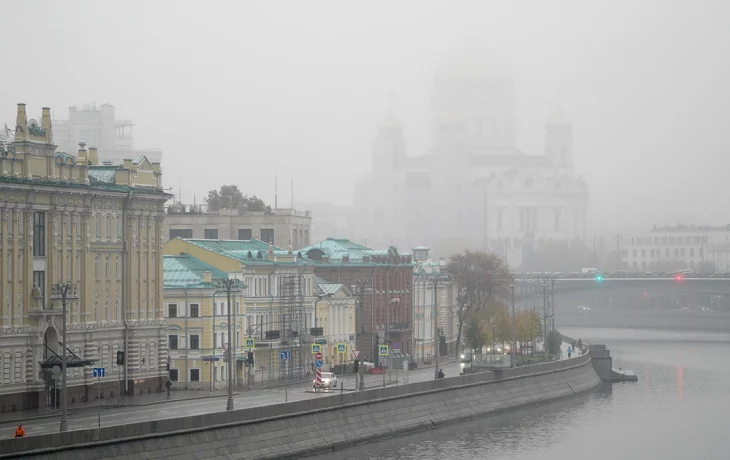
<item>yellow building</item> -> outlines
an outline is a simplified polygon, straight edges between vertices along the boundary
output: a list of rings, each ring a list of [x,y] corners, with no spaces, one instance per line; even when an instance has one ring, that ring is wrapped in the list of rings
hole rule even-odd
[[[323,354],[325,369],[331,369],[336,372],[342,372],[341,367],[354,361],[356,327],[355,326],[355,311],[357,298],[353,296],[349,289],[342,284],[330,283],[317,277],[317,284],[315,293],[317,297],[316,312],[316,322],[315,327],[321,327],[323,335],[314,341],[323,344]]]
[[[167,353],[167,342],[162,308],[162,253],[163,205],[169,197],[162,189],[160,165],[141,157],[118,164],[99,164],[97,149],[81,143],[77,156],[55,151],[49,108],[43,108],[40,123],[27,117],[25,104],[18,104],[14,137],[4,137],[0,147],[0,235],[0,409],[4,412],[54,404],[52,362],[60,363],[63,324],[61,301],[53,285],[60,282],[73,284],[78,297],[68,301],[67,326],[68,364],[94,361],[93,366],[107,369],[101,385],[104,397],[116,396],[122,391],[149,392],[162,389]],[[68,368],[68,406],[97,395],[91,366]],[[124,365],[116,365],[117,351],[126,353]]]
[[[247,352],[245,338],[254,338],[254,356],[253,381],[257,382],[284,379],[304,379],[311,371],[313,362],[311,348],[314,339],[311,335],[311,329],[314,323],[315,286],[313,268],[315,262],[304,259],[300,253],[282,249],[255,239],[245,240],[208,240],[175,238],[165,243],[163,250],[166,255],[182,255],[191,256],[240,281],[245,285],[242,295],[245,299],[240,326],[244,335],[236,350],[237,359],[235,373],[242,378],[245,368],[244,357]]]
[[[218,286],[219,281],[229,279],[225,273],[189,255],[166,255],[164,259],[164,299],[167,322],[167,330],[169,357],[169,375],[175,389],[194,389],[213,390],[224,387],[227,383],[227,358],[225,352],[229,344],[227,323],[228,307],[226,291]],[[245,359],[246,353],[242,348],[244,299],[239,291],[234,290],[231,297],[234,344],[233,349],[240,353],[233,356],[233,362]],[[234,377],[234,384],[242,378],[241,367]]]

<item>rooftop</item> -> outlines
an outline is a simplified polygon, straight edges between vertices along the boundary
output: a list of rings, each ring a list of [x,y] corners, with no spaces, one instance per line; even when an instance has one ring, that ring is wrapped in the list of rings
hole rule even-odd
[[[213,281],[221,279],[227,279],[227,274],[192,256],[184,254],[182,255],[165,255],[163,259],[163,270],[164,288],[169,289],[184,288],[193,289],[216,288],[215,282],[207,283],[203,281],[203,273],[207,271],[211,272]]]
[[[270,244],[257,239],[243,240],[222,240],[200,239],[190,239],[176,238],[188,243],[209,251],[234,259],[246,264],[287,264],[285,263],[295,264],[316,263],[303,257],[301,251],[294,252],[290,255],[289,251]]]
[[[401,254],[394,246],[384,250],[376,250],[372,249],[343,237],[331,237],[322,241],[301,249],[300,251],[308,258],[312,260],[325,262],[325,257],[327,258],[326,262],[335,264],[366,265],[380,265],[411,264],[411,254]]]

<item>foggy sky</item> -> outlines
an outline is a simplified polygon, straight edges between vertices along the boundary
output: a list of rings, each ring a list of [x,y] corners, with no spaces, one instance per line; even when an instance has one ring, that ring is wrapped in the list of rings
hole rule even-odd
[[[29,115],[38,116],[41,106],[52,106],[55,117],[66,118],[68,106],[94,101],[116,105],[118,116],[135,119],[135,146],[162,148],[164,182],[177,193],[180,180],[184,201],[201,200],[208,190],[230,182],[273,203],[274,174],[279,174],[280,206],[289,206],[289,177],[295,176],[295,201],[331,201],[343,205],[352,201],[352,180],[370,168],[370,149],[377,125],[388,109],[388,91],[394,92],[394,110],[405,126],[410,156],[423,154],[430,146],[430,98],[435,68],[453,51],[470,42],[486,43],[511,62],[519,100],[518,146],[529,154],[543,153],[544,122],[560,99],[562,108],[574,122],[576,170],[591,186],[590,233],[643,230],[654,224],[730,224],[725,183],[730,164],[730,64],[728,60],[730,7],[723,1],[505,1],[442,2],[417,0],[392,2],[294,1],[287,2],[145,1],[44,1],[3,3],[4,62],[0,90],[0,121],[14,127],[16,102],[28,103]]]

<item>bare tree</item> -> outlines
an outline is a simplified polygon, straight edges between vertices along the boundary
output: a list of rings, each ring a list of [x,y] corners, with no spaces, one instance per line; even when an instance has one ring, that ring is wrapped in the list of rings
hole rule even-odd
[[[508,269],[500,258],[494,254],[487,253],[483,251],[467,251],[462,254],[455,254],[450,257],[448,265],[448,272],[453,279],[457,290],[457,316],[459,323],[457,335],[457,354],[460,353],[462,332],[465,320],[468,314],[487,307],[491,300],[508,299],[512,278]]]

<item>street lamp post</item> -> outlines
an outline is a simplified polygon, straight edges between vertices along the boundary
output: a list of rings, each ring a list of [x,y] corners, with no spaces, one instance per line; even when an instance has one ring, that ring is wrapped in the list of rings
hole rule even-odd
[[[62,415],[60,425],[60,432],[68,431],[67,408],[67,300],[79,298],[77,286],[69,282],[65,283],[59,282],[51,286],[51,299],[60,299],[62,303],[62,338],[63,342],[62,355],[62,383],[63,387],[62,410]]]
[[[514,368],[516,363],[516,350],[515,352],[516,344],[516,327],[515,304],[515,285],[513,281],[510,286],[512,293],[512,336],[511,359],[511,367]]]
[[[448,278],[440,273],[438,275],[429,279],[430,283],[432,284],[434,289],[433,302],[433,309],[432,318],[434,326],[434,336],[433,334],[435,362],[434,379],[438,379],[439,369],[439,354],[440,339],[438,323],[439,323],[438,306],[438,286],[441,281]],[[456,344],[456,355],[459,356],[459,344]],[[425,323],[425,316],[424,321]]]
[[[228,394],[226,411],[230,411],[234,409],[232,378],[233,378],[232,365],[231,334],[232,327],[231,322],[231,291],[240,291],[241,284],[238,279],[232,278],[217,281],[218,287],[225,290],[227,295],[227,316],[228,338],[229,345],[227,350],[228,354],[227,358],[228,376]]]
[[[547,305],[547,294],[546,292],[547,284],[544,280],[542,283],[543,293],[543,323],[544,345],[544,349],[545,361],[547,362],[549,358],[548,349],[548,327],[547,320],[548,322]]]

